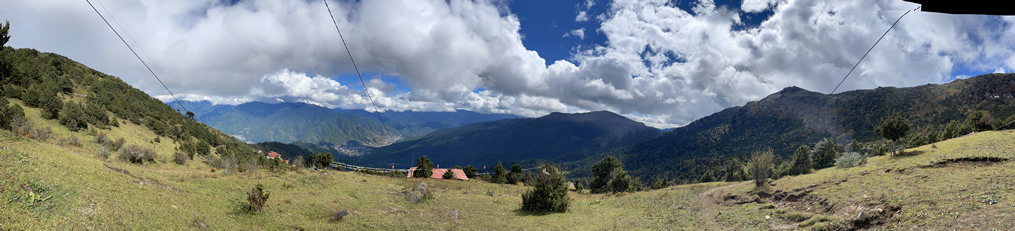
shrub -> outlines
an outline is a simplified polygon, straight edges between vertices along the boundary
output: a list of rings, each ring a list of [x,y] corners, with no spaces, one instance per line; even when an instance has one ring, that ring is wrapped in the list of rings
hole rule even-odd
[[[443,179],[456,179],[455,176],[454,171],[453,173],[452,169],[448,169],[442,176]]]
[[[744,173],[743,166],[737,159],[733,158],[727,163],[726,172],[724,178],[725,181],[729,182],[733,182],[747,180],[749,177]]]
[[[96,155],[99,157],[103,159],[108,159],[111,152],[108,147],[104,146],[101,146],[97,151]]]
[[[431,162],[425,155],[417,160],[417,168],[414,170],[413,175],[414,178],[430,178],[433,174],[432,170],[434,166],[433,162]]]
[[[19,118],[24,119],[24,113],[22,108],[18,105],[14,105],[8,106],[9,103],[7,99],[1,96],[0,97],[0,129],[5,129],[13,131],[13,123],[15,119]]]
[[[28,119],[22,116],[18,117],[11,118],[11,131],[20,136],[30,135],[30,134],[34,127],[33,123]]]
[[[143,164],[146,162],[154,163],[157,155],[153,149],[146,147],[134,145],[127,145],[127,146],[119,150],[119,160],[135,164]]]
[[[699,182],[704,183],[712,182],[716,180],[715,179],[711,171],[707,171],[699,178]]]
[[[524,176],[522,172],[522,167],[518,164],[517,163],[512,166],[510,171],[507,175],[507,183],[510,184],[517,184],[518,182],[522,182],[522,179]]]
[[[651,189],[660,189],[664,188],[669,187],[669,183],[668,180],[665,179],[665,177],[658,177],[656,178],[655,178],[650,186]]]
[[[766,150],[768,151],[754,152],[751,158],[752,161],[749,165],[750,172],[757,188],[763,187],[767,180],[770,175],[770,172],[773,166],[773,161],[774,155],[771,150]]]
[[[80,104],[72,102],[63,104],[62,114],[59,117],[60,124],[68,128],[70,131],[75,132],[88,128],[88,124],[86,121],[85,113],[82,108]]]
[[[579,193],[583,191],[584,189],[584,185],[582,181],[580,180],[575,180],[573,183],[575,187],[575,191],[579,192]]]
[[[182,165],[186,164],[187,161],[190,160],[191,156],[186,153],[180,151],[176,151],[173,156],[174,158],[174,162],[177,164]]]
[[[836,159],[835,166],[838,168],[848,168],[862,165],[863,160],[867,158],[856,152],[850,152],[844,154],[840,157]]]
[[[527,192],[522,195],[522,210],[529,212],[558,212],[562,213],[567,211],[570,201],[567,195],[567,182],[564,176],[561,175],[556,168],[550,165],[544,165],[541,172],[537,177],[535,181],[535,185],[534,189]]]
[[[592,193],[621,192],[632,192],[638,189],[636,183],[623,169],[623,164],[613,156],[608,156],[592,166],[592,172],[594,176],[592,181],[589,185]]]
[[[58,141],[58,145],[63,146],[67,146],[80,147],[82,146],[79,139],[77,137],[73,136],[68,136],[70,137],[60,138]]]
[[[247,199],[248,203],[244,208],[244,211],[252,213],[258,213],[262,212],[265,207],[267,207],[266,203],[269,198],[270,194],[264,191],[264,188],[262,184],[258,184],[247,193],[248,195]]]
[[[30,136],[35,139],[44,142],[48,140],[51,136],[52,130],[48,127],[36,127],[32,129],[31,128]]]

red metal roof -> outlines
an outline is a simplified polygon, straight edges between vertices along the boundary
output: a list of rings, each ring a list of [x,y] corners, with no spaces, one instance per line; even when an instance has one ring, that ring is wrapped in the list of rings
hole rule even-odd
[[[448,169],[444,169],[434,168],[432,171],[431,178],[439,179],[443,179],[443,175],[446,171],[450,170]],[[455,174],[455,178],[459,180],[469,180],[466,175],[462,169],[450,169],[453,173]],[[408,174],[407,177],[411,178],[413,177],[413,173],[416,168],[417,167],[412,167],[408,170]]]

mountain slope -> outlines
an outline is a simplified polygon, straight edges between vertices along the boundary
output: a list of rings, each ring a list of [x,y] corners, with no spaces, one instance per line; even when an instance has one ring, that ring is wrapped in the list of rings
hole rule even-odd
[[[519,117],[513,115],[501,114],[483,114],[467,111],[445,112],[387,112],[379,113],[385,124],[381,124],[376,114],[362,110],[332,109],[301,103],[283,103],[273,104],[258,102],[249,102],[233,106],[227,105],[214,105],[206,101],[197,102],[183,101],[187,108],[196,113],[196,118],[211,126],[249,142],[267,142],[271,141],[309,145],[326,150],[336,150],[347,155],[359,155],[356,151],[349,152],[343,151],[355,148],[386,145],[404,137],[421,136],[439,129],[455,127],[472,123]],[[168,102],[173,108],[180,107],[174,102]]]
[[[970,111],[985,110],[997,118],[1004,118],[1015,114],[1015,74],[990,74],[939,85],[928,85],[906,88],[883,87],[871,90],[858,90],[832,95],[821,94],[794,87],[787,88],[758,101],[748,103],[744,106],[729,108],[661,135],[655,139],[599,155],[615,155],[620,157],[632,172],[646,180],[653,177],[666,175],[687,181],[695,179],[709,169],[699,166],[723,166],[722,162],[731,157],[742,158],[754,151],[770,149],[785,160],[799,145],[812,145],[821,138],[832,137],[840,143],[880,140],[879,136],[873,132],[873,128],[883,115],[892,110],[902,112],[914,126],[911,132],[922,126],[941,126],[951,120],[963,120]]]
[[[558,160],[606,149],[637,143],[652,138],[658,134],[658,130],[610,112],[596,112],[573,114],[553,113],[543,117],[528,119],[510,119],[466,125],[461,127],[440,130],[419,139],[401,142],[375,149],[372,154],[363,157],[362,162],[379,166],[387,166],[393,163],[400,166],[408,166],[415,163],[414,157],[425,155],[436,163],[448,165],[492,165],[499,161],[517,161],[537,159],[548,160]]]

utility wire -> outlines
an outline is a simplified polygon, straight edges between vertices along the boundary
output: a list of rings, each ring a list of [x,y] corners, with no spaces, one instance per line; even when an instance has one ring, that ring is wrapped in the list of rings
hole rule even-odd
[[[835,92],[841,85],[846,79],[872,50],[887,34],[890,30],[894,28],[901,19],[909,13],[920,8],[921,7],[916,7],[915,9],[909,10],[899,17],[888,30],[887,29],[884,33],[870,48],[843,78],[837,86],[833,90],[830,95],[835,93]]]
[[[372,105],[375,109],[375,114],[380,122],[384,127],[385,133],[388,133],[388,128],[380,114],[380,110],[374,102],[370,93],[361,74],[360,73],[349,48],[339,28],[332,12],[329,5],[328,6],[327,0],[323,0],[335,27],[339,34],[342,42],[352,63],[359,79],[363,85],[365,92]]]
[[[181,102],[175,95],[162,81],[152,70],[148,65],[128,43],[124,39],[112,26],[109,22],[94,6],[89,0],[86,1],[107,25],[120,39],[142,63],[146,68],[170,94],[176,101],[179,106],[185,110],[189,111]]]

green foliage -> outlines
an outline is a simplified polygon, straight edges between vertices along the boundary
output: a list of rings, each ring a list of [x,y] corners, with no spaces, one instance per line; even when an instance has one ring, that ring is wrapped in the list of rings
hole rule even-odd
[[[944,129],[939,135],[938,141],[954,138],[970,133],[972,130],[972,128],[963,123],[961,123],[955,120],[952,120],[946,125]]]
[[[433,174],[432,169],[433,171],[434,165],[432,161],[430,161],[425,155],[417,160],[417,167],[414,171],[413,176],[415,178],[430,178]]]
[[[495,173],[492,177],[491,182],[494,183],[507,183],[508,181],[507,175],[507,171],[503,166],[501,162],[498,162],[498,163],[495,168]]]
[[[7,99],[3,97],[0,97],[0,129],[10,130],[14,131],[14,120],[25,120],[24,116],[24,112],[22,108],[18,105],[10,105]]]
[[[749,170],[755,183],[755,187],[763,187],[770,175],[773,164],[774,155],[771,150],[765,150],[767,151],[754,152],[751,157],[751,162],[749,165]]]
[[[893,153],[897,151],[895,147],[898,140],[906,135],[910,128],[910,124],[906,119],[902,117],[900,113],[896,112],[891,112],[883,118],[879,124],[875,128],[875,132],[885,138],[892,141],[892,147]]]
[[[656,189],[660,189],[664,188],[669,187],[670,184],[668,180],[663,177],[658,177],[654,179],[650,186],[650,188],[654,190]]]
[[[831,138],[825,138],[815,144],[814,149],[811,154],[811,159],[813,162],[813,169],[821,169],[830,167],[834,165],[834,162],[840,153],[844,151],[844,147],[836,143]]]
[[[60,123],[69,129],[70,131],[75,132],[88,128],[88,123],[84,120],[86,119],[84,111],[81,105],[77,103],[72,102],[64,104],[61,116],[60,114]]]
[[[797,175],[810,173],[813,164],[811,160],[811,156],[810,149],[805,145],[801,145],[794,153],[792,163],[792,167],[790,171],[789,170],[789,175]],[[853,146],[859,146],[857,145],[850,145]]]
[[[332,154],[329,152],[323,152],[316,154],[312,154],[305,163],[306,167],[310,168],[311,167],[322,169],[328,168],[334,161]]]
[[[838,168],[849,168],[862,165],[866,162],[866,156],[860,154],[856,152],[848,152],[836,159],[835,166]]]
[[[573,183],[575,187],[575,191],[580,192],[582,192],[584,189],[584,183],[579,179],[577,179],[573,181]]]
[[[524,176],[522,171],[522,167],[518,164],[517,163],[513,165],[512,166],[510,171],[507,175],[507,183],[510,184],[515,184],[522,181],[522,179]]]
[[[724,180],[728,182],[734,182],[739,181],[748,180],[749,178],[745,172],[742,164],[736,158],[731,158],[727,164],[725,173]]]
[[[913,133],[909,134],[905,142],[905,146],[909,148],[916,147],[928,144],[937,142],[940,136],[937,131],[939,130],[933,126],[926,126],[919,128],[915,129]]]
[[[621,192],[633,192],[637,190],[638,186],[634,179],[624,170],[624,165],[613,156],[608,156],[592,166],[593,180],[589,186],[592,193]]]
[[[706,173],[701,176],[701,178],[699,178],[699,182],[702,183],[712,182],[715,181],[715,177],[713,175],[711,171],[707,171]]]
[[[154,163],[157,156],[156,152],[151,148],[134,145],[128,145],[120,149],[119,154],[119,160],[135,164],[144,164],[145,162]]]
[[[570,203],[570,199],[567,194],[567,179],[560,173],[556,167],[547,164],[542,167],[541,171],[536,178],[533,190],[528,191],[522,195],[522,211],[538,213],[545,212],[555,212],[562,213],[567,211]]]
[[[971,127],[974,132],[993,130],[995,122],[993,118],[987,111],[978,110],[970,113],[963,124],[967,127]]]
[[[248,197],[247,198],[248,204],[243,207],[243,210],[250,213],[261,213],[265,207],[267,207],[266,203],[269,198],[270,194],[265,192],[264,188],[262,184],[258,184],[247,193]]]
[[[474,178],[478,177],[478,169],[472,166],[473,165],[469,165],[463,169],[464,173],[465,173],[467,178],[472,179],[476,179]]]
[[[455,175],[453,170],[452,172],[452,169],[447,169],[443,175],[442,173],[442,178],[445,179],[455,179]]]

